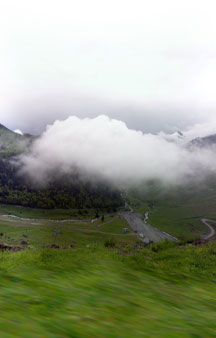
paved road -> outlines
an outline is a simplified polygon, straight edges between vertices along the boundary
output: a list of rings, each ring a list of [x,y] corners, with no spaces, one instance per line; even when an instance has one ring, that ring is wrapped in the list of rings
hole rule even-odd
[[[216,221],[214,220],[203,218],[202,217],[201,222],[204,224],[210,229],[210,232],[207,234],[203,236],[202,235],[203,239],[207,240],[211,238],[215,235],[215,229],[207,222],[212,222],[216,223]]]
[[[169,234],[161,231],[158,229],[146,223],[142,220],[141,215],[138,214],[132,211],[125,211],[120,213],[120,214],[127,222],[132,229],[137,232],[140,237],[145,241],[148,243],[148,241],[157,242],[162,241],[166,239],[174,241],[178,240],[177,239]]]

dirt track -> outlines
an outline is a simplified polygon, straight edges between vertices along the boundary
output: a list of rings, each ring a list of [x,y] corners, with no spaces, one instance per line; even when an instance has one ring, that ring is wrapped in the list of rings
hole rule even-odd
[[[120,214],[127,222],[132,229],[137,232],[140,237],[147,242],[149,241],[156,242],[162,241],[166,239],[173,241],[176,241],[177,239],[167,233],[163,232],[156,228],[146,223],[142,220],[140,215],[135,213],[132,211],[125,211]]]

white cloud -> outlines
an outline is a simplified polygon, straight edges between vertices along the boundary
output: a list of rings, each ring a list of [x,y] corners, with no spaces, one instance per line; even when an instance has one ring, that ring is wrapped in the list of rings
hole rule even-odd
[[[29,176],[35,181],[46,183],[50,178],[52,173],[61,173],[70,174],[76,167],[83,175],[96,177],[102,177],[112,182],[119,184],[126,184],[143,180],[154,179],[158,179],[166,183],[181,183],[191,176],[198,172],[199,178],[206,171],[216,171],[216,162],[213,155],[213,150],[196,150],[192,151],[185,146],[190,140],[193,134],[193,138],[199,130],[196,126],[194,131],[186,131],[185,135],[183,139],[179,138],[177,134],[170,136],[162,133],[158,135],[148,134],[143,134],[142,132],[130,129],[122,121],[110,119],[106,116],[101,116],[91,119],[82,119],[72,116],[63,121],[56,121],[53,125],[49,126],[42,136],[35,141],[29,154],[21,156],[22,171]]]

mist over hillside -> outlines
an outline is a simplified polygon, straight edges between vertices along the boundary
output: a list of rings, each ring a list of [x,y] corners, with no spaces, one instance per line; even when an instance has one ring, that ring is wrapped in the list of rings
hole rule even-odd
[[[119,120],[111,119],[103,114],[95,118],[80,119],[74,115],[63,121],[58,120],[52,125],[48,126],[46,130],[33,144],[28,154],[22,154],[19,158],[22,173],[38,184],[46,185],[52,177],[52,172],[63,174],[78,171],[83,178],[95,177],[103,179],[120,187],[124,187],[148,180],[158,180],[165,184],[177,185],[186,183],[192,179],[201,180],[211,173],[216,173],[215,145],[211,142],[211,147],[206,142],[206,137],[203,138],[203,147],[197,147],[197,142],[193,140],[200,135],[205,135],[213,131],[211,125],[196,125],[186,130],[169,134],[162,132],[157,134],[143,133],[137,130],[129,129],[125,123]],[[189,144],[195,145],[191,148]]]
[[[129,129],[124,122],[112,119],[103,115],[93,119],[87,118],[83,119],[73,116],[63,121],[57,121],[52,125],[48,126],[45,132],[37,138],[30,135],[21,135],[12,131],[1,125],[0,130],[0,141],[1,183],[4,187],[1,193],[0,201],[11,203],[22,203],[33,206],[54,207],[59,206],[64,207],[75,206],[73,207],[109,206],[118,207],[123,203],[119,194],[119,189],[127,189],[141,184],[147,187],[149,182],[154,181],[160,189],[160,193],[168,188],[183,185],[199,184],[216,173],[215,146],[215,135],[208,135],[212,130],[212,126],[195,125],[189,129],[169,134],[162,132],[158,134],[145,134],[140,131]],[[38,199],[38,191],[42,191],[42,197]],[[205,137],[196,137],[203,132]],[[17,192],[10,196],[12,190]],[[57,197],[59,191],[61,198]]]
[[[8,129],[0,124],[0,203],[15,204],[39,208],[75,208],[79,209],[90,208],[107,208],[110,210],[120,207],[123,203],[120,193],[117,188],[112,186],[106,181],[100,178],[85,177],[85,181],[82,177],[82,173],[74,169],[66,173],[56,169],[56,167],[50,168],[50,174],[49,181],[43,182],[36,181],[31,178],[35,175],[35,171],[24,173],[20,159],[24,156],[30,156],[32,147],[38,139],[28,134],[21,135]]]

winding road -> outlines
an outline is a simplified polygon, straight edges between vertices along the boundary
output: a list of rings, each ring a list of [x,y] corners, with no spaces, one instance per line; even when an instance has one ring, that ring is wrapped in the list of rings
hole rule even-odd
[[[202,236],[202,237],[204,240],[208,240],[214,236],[215,234],[215,229],[207,222],[211,222],[216,223],[216,221],[214,220],[203,218],[202,217],[201,222],[204,224],[210,229],[210,232],[209,233]]]

